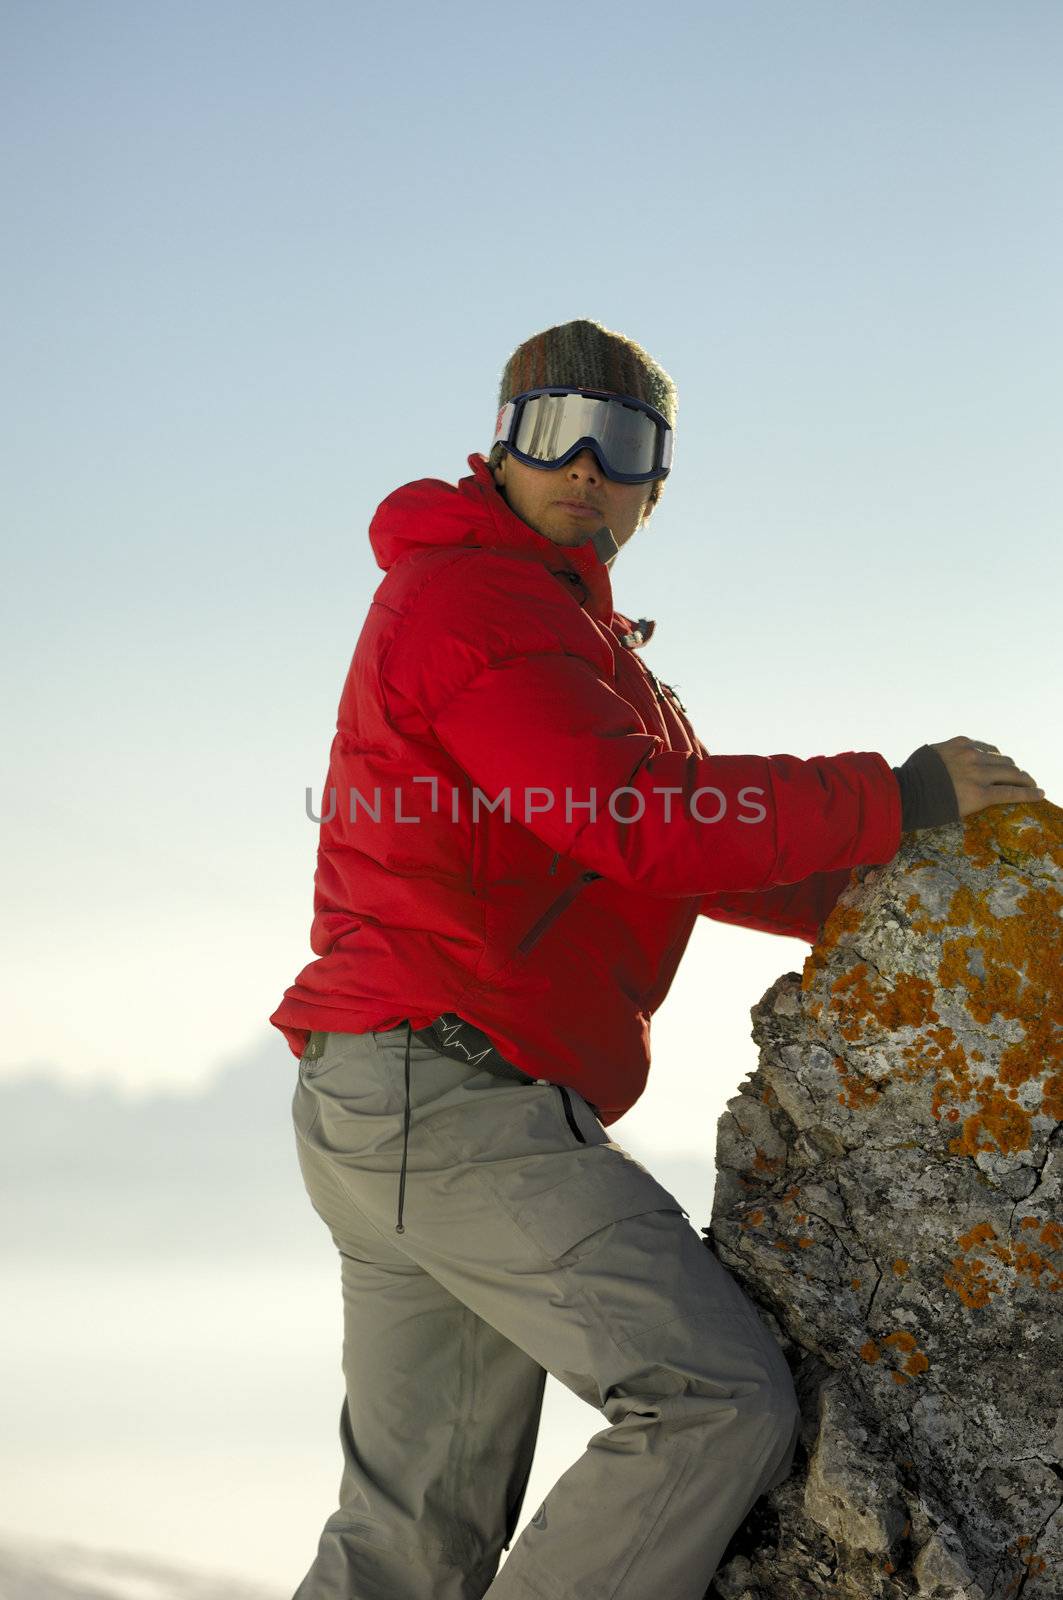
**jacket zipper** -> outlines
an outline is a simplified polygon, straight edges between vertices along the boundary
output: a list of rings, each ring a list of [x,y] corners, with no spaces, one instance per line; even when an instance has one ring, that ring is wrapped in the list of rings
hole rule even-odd
[[[642,663],[643,668],[651,680],[654,688],[654,692],[658,701],[664,701],[666,694],[668,699],[678,711],[685,713],[687,709],[678,696],[674,688],[664,683],[657,676],[649,667]]]
[[[596,872],[589,870],[584,872],[575,880],[554,900],[520,941],[517,947],[518,954],[526,954],[539,940],[546,929],[574,898],[585,884],[601,876]]]
[[[655,695],[659,702],[664,700],[664,696],[662,689],[661,681],[653,671],[649,667],[642,663],[644,670],[652,682]]]

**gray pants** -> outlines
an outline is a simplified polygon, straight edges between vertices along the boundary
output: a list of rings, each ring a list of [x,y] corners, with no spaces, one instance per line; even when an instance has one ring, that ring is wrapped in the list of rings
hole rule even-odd
[[[797,1439],[797,1403],[787,1361],[753,1305],[698,1235],[676,1198],[615,1142],[577,1091],[445,1055],[415,1033],[410,1050],[410,1116],[403,1234],[396,1232],[396,1201],[404,1138],[406,1024],[367,1034],[314,1034],[302,1059],[292,1107],[300,1166],[308,1195],[339,1250],[344,1313],[340,1504],[324,1525],[317,1555],[292,1600],[483,1600],[701,1600],[734,1531],[761,1495],[789,1475]],[[609,1420],[562,1475],[497,1570],[519,1518],[534,1452],[547,1371]]]

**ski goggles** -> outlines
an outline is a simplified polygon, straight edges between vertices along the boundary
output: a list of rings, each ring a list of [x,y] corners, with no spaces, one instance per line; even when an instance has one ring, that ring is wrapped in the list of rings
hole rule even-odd
[[[499,410],[493,443],[503,443],[511,454],[529,466],[550,469],[561,467],[585,447],[593,450],[607,478],[623,483],[645,483],[668,476],[674,455],[674,432],[660,412],[642,400],[595,390],[556,387],[535,389],[513,397]]]

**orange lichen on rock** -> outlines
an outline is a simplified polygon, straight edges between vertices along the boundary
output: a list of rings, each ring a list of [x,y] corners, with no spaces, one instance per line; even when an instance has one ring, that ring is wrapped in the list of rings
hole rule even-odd
[[[873,1364],[881,1359],[881,1352],[877,1343],[873,1338],[869,1338],[860,1349],[859,1354],[864,1361],[869,1364]]]
[[[995,1280],[987,1277],[983,1263],[977,1261],[969,1263],[954,1257],[953,1264],[956,1273],[944,1272],[943,1279],[945,1286],[954,1291],[969,1308],[979,1308],[987,1305],[992,1294],[999,1291],[1001,1285]]]
[[[943,942],[939,973],[941,987],[961,990],[965,1006],[975,1021],[985,1025],[1000,1017],[1022,1024],[1023,1037],[1004,1046],[996,1073],[975,1086],[970,1075],[971,1063],[984,1059],[981,1051],[972,1050],[968,1060],[950,1028],[927,1028],[925,1039],[902,1050],[907,1076],[933,1069],[938,1074],[932,1099],[932,1114],[956,1123],[962,1114],[949,1101],[975,1102],[948,1148],[955,1155],[974,1157],[980,1152],[1013,1153],[1030,1147],[1033,1117],[1040,1111],[1054,1120],[1063,1120],[1063,895],[1051,885],[1030,886],[1018,901],[1015,915],[994,917],[985,893],[975,894],[967,885],[959,885],[951,899],[948,923],[954,935]],[[1018,1088],[1045,1074],[1041,1106],[1030,1109],[1018,1103]]]
[[[986,1274],[986,1257],[991,1257],[1010,1270],[1014,1279],[1026,1276],[1034,1288],[1057,1294],[1063,1285],[1063,1226],[1054,1222],[1028,1217],[1020,1220],[1019,1229],[1041,1226],[1038,1240],[1046,1250],[1062,1258],[1059,1266],[1023,1240],[1015,1239],[1010,1243],[999,1240],[989,1221],[977,1224],[958,1238],[958,1244],[965,1255],[973,1251],[981,1253],[969,1262],[960,1257],[952,1259],[955,1273],[944,1273],[944,1282],[970,1306],[984,1306],[992,1293],[1002,1290],[1001,1283]]]
[[[802,973],[801,987],[804,992],[812,987],[817,973],[826,966],[830,953],[838,944],[843,934],[856,931],[862,920],[862,912],[855,906],[844,906],[837,903],[826,919],[818,939],[805,960]]]
[[[914,892],[907,897],[903,908],[913,931],[920,932],[929,931],[933,925],[932,919],[923,911],[920,896]]]
[[[985,1306],[994,1292],[999,1292],[1001,1285],[996,1279],[988,1277],[984,1261],[977,1259],[966,1261],[963,1255],[953,1258],[952,1263],[955,1272],[945,1272],[942,1277],[946,1287],[954,1291],[969,1308],[978,1308]],[[975,1225],[957,1241],[964,1254],[976,1249],[997,1237],[990,1223],[984,1222]]]
[[[1053,885],[1030,886],[1016,904],[1016,915],[994,918],[985,903],[985,893],[974,895],[966,885],[959,886],[952,899],[949,927],[959,935],[943,942],[939,979],[941,986],[962,988],[967,1009],[977,1021],[988,1024],[995,1015],[1031,1022],[1030,996],[1051,997],[1054,1003],[1045,1008],[1044,1023],[1063,1023],[1060,1011],[1061,986],[1059,961],[1063,937],[1063,924],[1059,915],[1063,897]],[[971,957],[979,953],[982,974],[971,970]],[[1021,1082],[1024,1078],[1016,1077],[1008,1081]]]
[[[877,981],[869,983],[867,963],[861,962],[832,982],[830,1009],[839,1018],[838,1027],[842,1037],[852,1041],[863,1032],[867,1021],[874,1021],[882,1031],[891,1032],[902,1026],[921,1026],[940,1020],[933,1006],[933,988],[926,980],[907,973],[898,974],[889,988],[885,988]]]
[[[1063,1251],[1063,1225],[1053,1221],[1046,1221],[1043,1225],[1039,1238],[1042,1243],[1056,1251]]]
[[[907,1261],[901,1259],[895,1259],[892,1264],[893,1270],[896,1275],[900,1277],[906,1276],[909,1270]]]
[[[1023,1240],[1016,1239],[1010,1245],[997,1241],[990,1229],[990,1235],[994,1241],[990,1246],[990,1253],[1014,1270],[1016,1276],[1027,1275],[1036,1289],[1041,1287],[1041,1279],[1047,1275],[1046,1288],[1051,1292],[1058,1292],[1063,1282],[1063,1270],[1052,1263]],[[1063,1226],[1051,1221],[1041,1223],[1038,1240],[1048,1250],[1063,1256]],[[1020,1228],[1031,1222],[1036,1227],[1041,1219],[1024,1218],[1020,1223]]]
[[[962,989],[966,1008],[977,1022],[988,1025],[997,1017],[1021,1023],[1023,1038],[1008,1042],[1001,1054],[995,1080],[1006,1092],[1001,1094],[986,1077],[977,1095],[981,1109],[965,1123],[963,1136],[949,1146],[957,1154],[973,1154],[993,1147],[1006,1152],[1030,1147],[1031,1118],[1039,1110],[1057,1122],[1063,1117],[1063,896],[1049,883],[1030,886],[1016,903],[1016,914],[997,918],[989,911],[985,894],[974,895],[965,884],[956,889],[950,908],[950,926],[961,931],[943,943],[939,980],[942,986]],[[1054,840],[1044,829],[1021,829],[1023,847],[1035,855],[1049,854],[1063,865],[1063,828],[1056,827]],[[1043,1076],[1041,1106],[1028,1111],[1009,1102],[1018,1098],[1012,1091]],[[998,819],[1000,848],[1015,847],[1016,815]],[[967,836],[983,842],[990,836],[983,831]],[[972,957],[977,955],[980,971],[972,969]]]
[[[881,1091],[859,1075],[848,1071],[843,1057],[835,1056],[834,1065],[844,1088],[837,1094],[838,1103],[846,1106],[850,1109],[859,1109],[873,1103],[881,1097]]]
[[[1026,1554],[1026,1547],[1033,1542],[1033,1535],[1019,1535],[1009,1547],[1010,1552],[1017,1555],[1027,1570],[1027,1575],[1032,1576],[1041,1575],[1046,1569],[1046,1562],[1044,1557],[1034,1554]],[[1009,1582],[1005,1593],[1013,1589],[1017,1592],[1021,1583],[1025,1582],[1025,1578],[1015,1578]]]
[[[1028,1276],[1035,1288],[1042,1288],[1041,1278],[1047,1276],[1045,1286],[1050,1293],[1059,1292],[1063,1278],[1063,1271],[1048,1261],[1038,1252],[1017,1240],[1012,1249],[1010,1259],[1016,1273]]]
[[[971,1073],[985,1052],[965,1047],[934,1010],[935,983],[906,972],[886,980],[860,959],[830,983],[825,1014],[844,1041],[864,1040],[870,1028],[889,1033],[908,1026],[921,1036],[898,1047],[903,1066],[896,1075],[908,1083],[932,1073],[931,1115],[960,1126],[947,1148],[953,1155],[972,1158],[982,1153],[1012,1154],[1030,1148],[1036,1115],[1063,1122],[1063,893],[1041,877],[1017,895],[1019,871],[1028,864],[1048,859],[1063,868],[1063,810],[1047,801],[984,809],[965,820],[962,847],[967,860],[980,868],[1000,867],[1017,897],[1008,914],[996,915],[991,894],[962,883],[955,888],[943,919],[922,914],[918,883],[903,903],[915,931],[944,930],[936,985],[957,992],[975,1024],[999,1025],[1000,1020],[1020,1024],[1022,1036],[1001,1043],[996,1071],[976,1082]],[[859,928],[856,906],[837,906],[825,923],[822,938],[806,962],[801,987],[808,990],[844,937]],[[883,1096],[883,1088],[862,1077],[839,1055],[833,1065],[841,1081],[837,1102],[851,1110],[870,1107]],[[924,857],[908,866],[914,876],[924,866],[940,874],[942,860]],[[1041,1081],[1041,1105],[1023,1087]]]
[[[948,1142],[948,1148],[953,1154],[975,1156],[980,1152],[996,1150],[1006,1154],[1031,1148],[1032,1115],[1013,1102],[994,1085],[992,1079],[987,1077],[975,1094],[980,1109],[964,1119],[962,1132]]]
[[[906,1065],[896,1074],[902,1081],[913,1082],[932,1071],[939,1080],[944,1076],[949,1077],[958,1088],[965,1090],[970,1082],[969,1064],[965,1053],[951,1028],[942,1024],[925,1029],[919,1040],[902,1048],[900,1054]]]
[[[1046,1078],[1043,1087],[1041,1112],[1047,1117],[1055,1121],[1063,1121],[1063,1069],[1049,1074]]]
[[[962,1250],[968,1251],[976,1245],[995,1240],[997,1236],[990,1223],[986,1221],[975,1225],[965,1234],[959,1236],[958,1242]]]
[[[925,907],[917,890],[907,896],[903,909],[913,932],[920,933],[930,933],[943,927],[944,923],[939,919],[933,918]],[[925,867],[934,868],[937,864],[928,858],[911,863],[908,869],[910,875]]]
[[[990,868],[999,857],[1022,864],[1047,856],[1063,869],[1063,809],[1051,802],[1042,800],[986,808],[967,817],[964,822],[963,851],[976,867]]]
[[[914,1376],[927,1370],[929,1366],[929,1359],[918,1347],[914,1336],[907,1330],[898,1330],[882,1339],[882,1343],[894,1347],[907,1353],[907,1358],[904,1364],[905,1371]]]

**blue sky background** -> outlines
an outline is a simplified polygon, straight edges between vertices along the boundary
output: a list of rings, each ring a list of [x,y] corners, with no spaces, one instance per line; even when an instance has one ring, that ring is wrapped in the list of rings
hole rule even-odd
[[[654,517],[612,568],[617,607],[659,622],[646,661],[678,690],[710,751],[811,754],[873,748],[898,765],[916,745],[961,733],[995,742],[1062,800],[1058,727],[1061,487],[1059,433],[1063,11],[1055,4],[680,3],[659,14],[625,1],[536,7],[241,3],[34,3],[3,6],[5,495],[10,533],[2,647],[8,659],[3,1074],[51,1065],[64,1079],[200,1089],[227,1055],[256,1044],[308,950],[316,828],[304,817],[304,787],[323,783],[341,680],[378,579],[366,532],[377,504],[404,481],[465,476],[469,452],[489,449],[500,372],[515,345],[549,324],[588,315],[638,340],[680,388],[675,469]],[[799,942],[704,924],[658,1019],[656,1070],[628,1125],[666,1145],[679,1101],[706,1118],[753,1064],[747,1006],[808,952]]]

